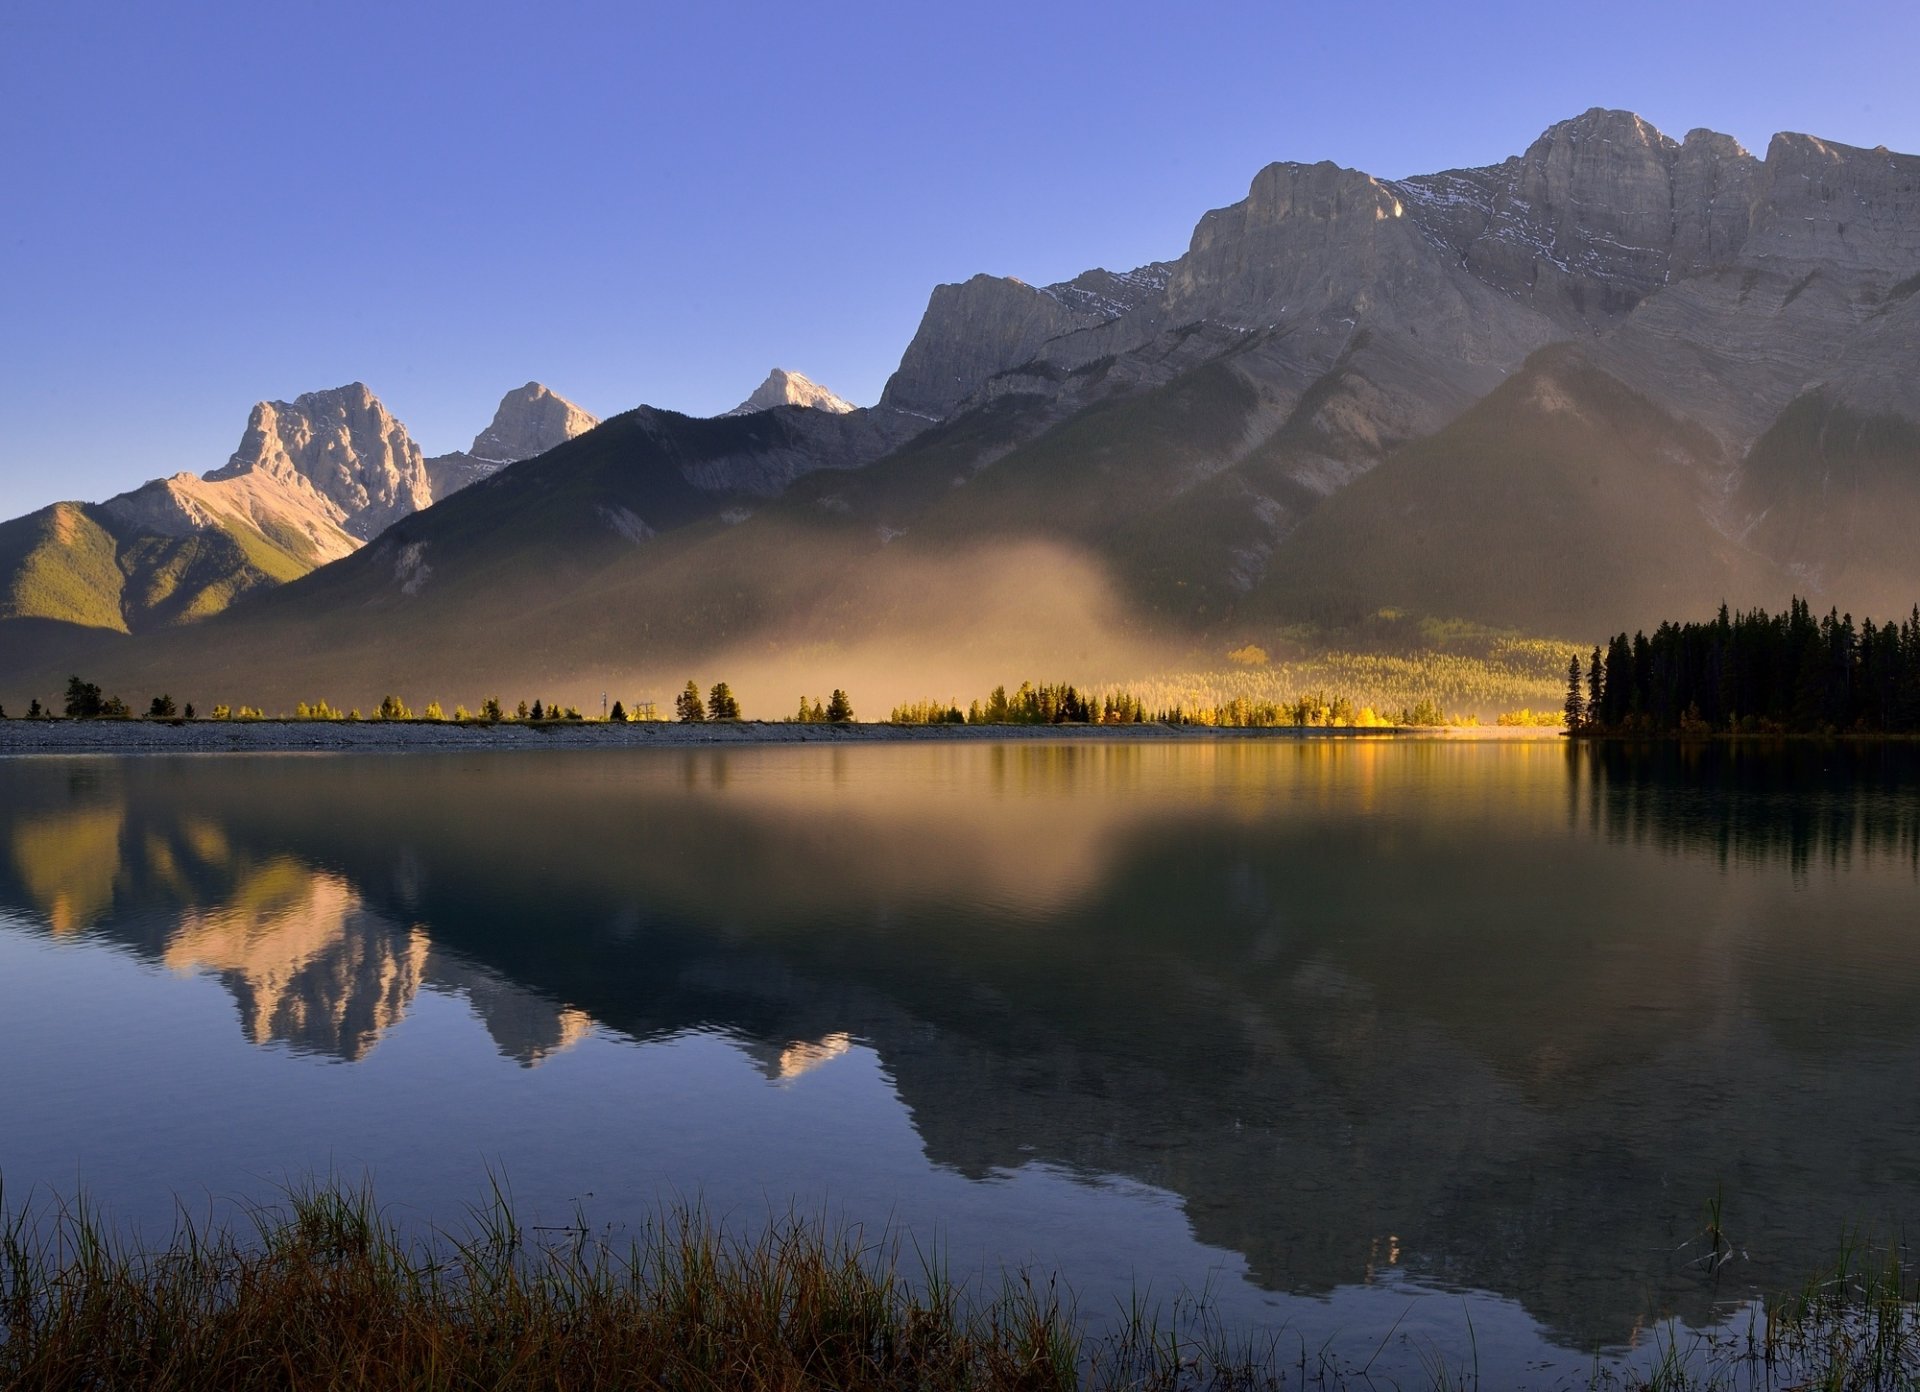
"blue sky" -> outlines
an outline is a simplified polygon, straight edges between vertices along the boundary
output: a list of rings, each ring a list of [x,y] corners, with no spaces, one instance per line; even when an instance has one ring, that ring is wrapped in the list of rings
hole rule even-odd
[[[1547,124],[1595,105],[1633,108],[1675,137],[1700,124],[1730,132],[1759,153],[1777,128],[1920,152],[1920,106],[1910,65],[1920,46],[1920,7],[1906,3],[1422,4],[654,4],[87,3],[13,3],[0,14],[0,367],[0,518],[68,497],[97,499],[163,473],[218,467],[238,442],[250,403],[364,379],[432,453],[465,446],[505,389],[538,378],[602,416],[644,402],[705,414],[736,404],[774,364],[800,370],[862,404],[875,400],[935,283],[986,271],[1042,281],[1179,254],[1200,212],[1240,198],[1256,169],[1273,159],[1330,159],[1386,176],[1493,161],[1519,151]]]

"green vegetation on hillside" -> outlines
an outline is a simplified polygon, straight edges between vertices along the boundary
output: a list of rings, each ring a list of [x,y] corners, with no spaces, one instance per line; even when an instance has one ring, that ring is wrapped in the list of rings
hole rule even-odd
[[[191,622],[222,612],[239,597],[258,588],[282,584],[310,572],[320,560],[311,541],[293,529],[273,538],[237,518],[223,519],[217,527],[176,537],[130,532],[97,509],[78,503],[63,503],[0,525],[0,619],[38,619],[126,633]]]
[[[114,537],[91,518],[81,503],[59,503],[36,513],[0,524],[0,619],[41,618],[84,626],[127,631],[120,600],[125,579],[118,562],[118,545]]]
[[[1403,652],[1314,651],[1305,647],[1299,656],[1257,664],[1234,662],[1222,668],[1138,676],[1119,683],[1154,708],[1224,706],[1236,701],[1274,705],[1295,700],[1302,691],[1348,692],[1355,704],[1383,712],[1404,710],[1424,702],[1483,718],[1520,707],[1559,707],[1566,661],[1580,650],[1574,644],[1545,640],[1497,636],[1465,644],[1457,652],[1436,648]]]

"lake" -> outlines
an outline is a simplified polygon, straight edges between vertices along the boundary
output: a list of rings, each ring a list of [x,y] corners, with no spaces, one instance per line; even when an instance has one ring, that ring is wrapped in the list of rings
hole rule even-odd
[[[1911,746],[1649,747],[1305,739],[1165,743],[988,743],[390,755],[0,759],[0,1171],[7,1203],[81,1190],[129,1230],[165,1237],[177,1204],[215,1212],[313,1177],[369,1178],[400,1221],[454,1225],[502,1178],[526,1221],[628,1230],[671,1202],[695,1202],[744,1230],[795,1211],[939,1246],[956,1272],[1058,1271],[1096,1325],[1139,1290],[1158,1302],[1199,1291],[1224,1322],[1390,1371],[1475,1359],[1490,1387],[1584,1380],[1594,1356],[1638,1358],[1816,1270],[1852,1224],[1887,1231],[1920,1217],[1920,757]],[[1715,1198],[1737,1255],[1715,1276],[1697,1259]]]

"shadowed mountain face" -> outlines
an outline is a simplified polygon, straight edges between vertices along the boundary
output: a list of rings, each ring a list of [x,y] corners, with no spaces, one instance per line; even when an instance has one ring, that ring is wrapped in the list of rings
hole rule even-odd
[[[1700,1203],[1721,1187],[1752,1262],[1731,1279],[1763,1286],[1799,1279],[1848,1222],[1909,1216],[1920,1196],[1910,1092],[1920,961],[1906,915],[1920,842],[1920,768],[1907,751],[1508,747],[1293,744],[1218,746],[967,746],[377,760],[15,761],[0,771],[0,906],[53,934],[90,936],[225,985],[249,1041],[361,1059],[427,990],[465,997],[506,1055],[532,1065],[595,1028],[646,1042],[724,1031],[778,1077],[826,1067],[853,1042],[877,1052],[931,1162],[980,1179],[1038,1162],[1096,1182],[1117,1175],[1177,1193],[1200,1241],[1243,1254],[1261,1285],[1309,1294],[1365,1279],[1387,1234],[1409,1272],[1510,1295],[1576,1344],[1618,1341],[1641,1319],[1675,1312],[1698,1321],[1730,1293],[1668,1255],[1697,1233]]]
[[[877,407],[845,410],[778,381],[720,422],[643,408],[394,526],[366,551],[192,634],[98,647],[87,659],[110,686],[216,686],[232,701],[278,702],[295,688],[364,704],[388,686],[679,684],[689,663],[760,661],[775,688],[825,681],[885,650],[897,669],[980,678],[953,653],[993,654],[998,681],[1025,655],[994,645],[1029,630],[1059,676],[1103,680],[1144,649],[1174,656],[1284,638],[1302,622],[1346,626],[1380,609],[1582,639],[1724,601],[1778,608],[1795,589],[1860,614],[1906,612],[1920,586],[1902,531],[1913,518],[1920,318],[1920,158],[1781,134],[1760,159],[1709,130],[1672,140],[1629,113],[1595,110],[1556,125],[1503,164],[1388,181],[1326,163],[1269,165],[1239,203],[1204,214],[1184,255],[1119,274],[1097,270],[1045,288],[985,275],[937,288]],[[0,700],[22,701],[61,673],[58,658],[23,661]],[[1002,605],[993,577],[1021,577],[1019,603]],[[55,600],[16,612],[74,621]]]

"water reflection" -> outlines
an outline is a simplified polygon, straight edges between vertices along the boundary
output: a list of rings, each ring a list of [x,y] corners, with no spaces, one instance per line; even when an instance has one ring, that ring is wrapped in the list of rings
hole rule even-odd
[[[1600,829],[1612,841],[1705,853],[1722,862],[1784,863],[1801,877],[1817,864],[1840,868],[1859,856],[1920,866],[1920,748],[1905,742],[1701,742],[1638,744],[1608,742],[1575,746],[1569,752],[1574,767],[1569,789],[1584,785],[1585,807],[1575,811],[1575,821]]]
[[[57,778],[34,789],[57,806],[39,807],[18,796],[10,805],[11,901],[33,909],[57,938],[88,932],[112,939],[176,973],[212,973],[232,997],[247,1042],[358,1062],[402,1018],[423,986],[456,993],[468,999],[504,1055],[530,1067],[579,1041],[592,1027],[586,1014],[552,1004],[480,965],[435,949],[425,925],[372,906],[347,876],[266,840],[234,836],[218,814],[174,816],[139,797],[140,785],[116,778],[110,765],[67,765]],[[417,898],[420,868],[411,851],[402,850],[390,879],[397,908]],[[27,788],[8,778],[8,791],[22,794]]]
[[[11,850],[0,899],[55,934],[108,940],[178,970],[214,972],[234,998],[248,1040],[360,1060],[427,989],[464,996],[505,1055],[531,1067],[597,1030],[644,1042],[724,1031],[770,1079],[792,1083],[868,1047],[935,1165],[984,1181],[1037,1163],[1096,1182],[1118,1176],[1179,1195],[1199,1241],[1244,1255],[1252,1280],[1272,1290],[1321,1294],[1395,1273],[1509,1295],[1570,1343],[1615,1343],[1666,1312],[1703,1322],[1729,1293],[1675,1256],[1717,1187],[1752,1262],[1735,1280],[1797,1280],[1848,1223],[1920,1211],[1920,1131],[1910,1109],[1920,962],[1912,921],[1917,770],[1904,754],[1822,764],[1810,749],[1773,762],[1752,753],[1413,744],[1027,745],[407,758],[19,761],[1,767],[0,842]]]

